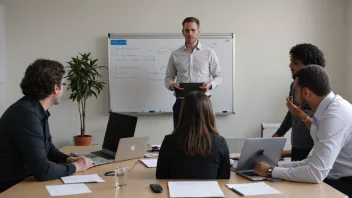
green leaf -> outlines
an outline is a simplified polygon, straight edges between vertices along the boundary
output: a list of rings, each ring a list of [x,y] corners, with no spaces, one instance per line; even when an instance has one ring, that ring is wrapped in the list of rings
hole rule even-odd
[[[93,96],[97,98],[98,96],[104,88],[104,83],[97,80],[102,77],[99,71],[103,69],[107,69],[108,67],[96,64],[98,63],[98,59],[91,58],[91,53],[77,53],[80,55],[75,57],[71,57],[67,64],[66,69],[68,70],[66,78],[68,83],[67,91],[72,91],[69,98],[74,102],[82,103],[87,99]],[[82,108],[82,112],[86,112],[86,110]]]

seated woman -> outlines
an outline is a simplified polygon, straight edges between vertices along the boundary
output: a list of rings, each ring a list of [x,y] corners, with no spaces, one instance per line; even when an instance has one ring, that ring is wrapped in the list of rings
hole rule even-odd
[[[196,92],[192,92],[188,95],[185,98],[182,105],[179,122],[172,134],[166,135],[161,146],[158,159],[156,174],[157,179],[230,179],[230,169],[229,152],[227,144],[224,138],[220,136],[215,127],[215,117],[213,113],[210,98],[203,93],[198,91]]]

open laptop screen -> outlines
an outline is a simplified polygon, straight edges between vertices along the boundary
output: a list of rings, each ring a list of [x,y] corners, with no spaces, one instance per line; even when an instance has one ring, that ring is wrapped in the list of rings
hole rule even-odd
[[[138,117],[121,114],[110,112],[109,120],[107,126],[103,144],[102,148],[113,152],[116,153],[118,145],[120,138],[124,138],[133,137],[135,132]]]

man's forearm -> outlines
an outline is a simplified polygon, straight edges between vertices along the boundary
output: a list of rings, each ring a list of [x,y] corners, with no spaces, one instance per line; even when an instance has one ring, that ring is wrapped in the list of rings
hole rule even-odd
[[[48,155],[48,159],[53,162],[58,163],[67,163],[67,159],[69,156],[65,154],[60,151],[55,147],[52,147],[49,152]]]
[[[276,133],[281,136],[284,136],[288,130],[292,127],[292,120],[291,113],[288,111],[284,119]]]
[[[309,130],[311,127],[312,122],[312,118],[310,117],[308,117],[306,121],[304,123]]]

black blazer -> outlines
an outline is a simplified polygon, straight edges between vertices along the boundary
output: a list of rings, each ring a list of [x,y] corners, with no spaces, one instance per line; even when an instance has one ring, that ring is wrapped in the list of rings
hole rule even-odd
[[[76,170],[75,164],[66,164],[66,160],[69,156],[61,152],[53,145],[49,127],[48,119],[50,115],[49,111],[45,111],[39,100],[32,100],[26,97],[23,97],[6,110],[0,119],[0,193],[6,190],[12,186],[20,182],[28,176],[32,176],[39,181],[43,181],[55,179],[73,174]]]
[[[218,135],[211,135],[212,145],[211,150],[209,154],[205,156],[187,156],[181,151],[180,147],[177,142],[175,136],[171,134],[172,135],[166,135],[161,146],[158,159],[156,174],[157,179],[230,179],[230,169],[229,152],[227,144],[225,140],[222,136]]]

